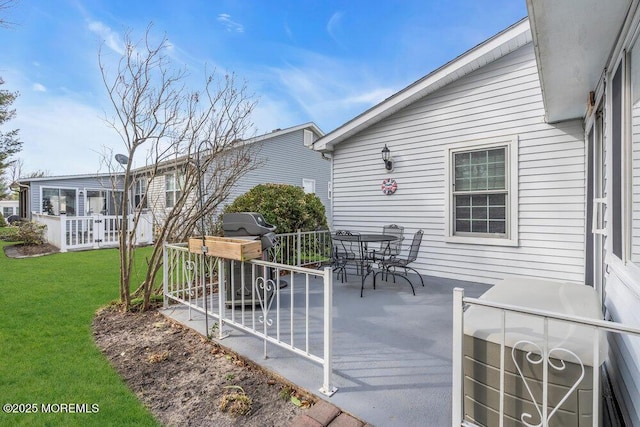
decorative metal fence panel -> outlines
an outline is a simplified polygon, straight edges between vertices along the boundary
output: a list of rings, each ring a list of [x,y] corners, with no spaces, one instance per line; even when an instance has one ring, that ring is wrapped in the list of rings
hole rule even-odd
[[[536,426],[573,425],[602,425],[602,405],[601,372],[607,359],[608,343],[618,339],[633,340],[640,345],[640,329],[613,322],[550,312],[473,298],[464,297],[463,289],[458,288],[454,290],[453,313],[453,368],[452,391],[452,426],[493,425],[497,426],[512,425]],[[500,342],[494,343],[464,334],[464,312],[474,306],[486,311],[488,317],[497,313],[496,320],[490,332],[500,337]],[[508,316],[525,316],[531,324],[540,325],[526,330],[535,330],[541,333],[526,333],[529,337],[507,345]],[[560,326],[570,333],[558,341],[554,341],[552,331]],[[576,336],[583,336],[579,350],[575,350]],[[484,421],[475,420],[476,415]]]
[[[308,266],[323,264],[330,260],[331,246],[330,232],[326,229],[321,231],[299,232],[278,234],[278,244],[268,250],[268,259],[277,263],[296,266]]]
[[[225,338],[224,327],[228,325],[247,332],[263,340],[265,358],[267,355],[267,343],[278,346],[322,365],[324,370],[324,377],[321,392],[330,395],[336,391],[331,382],[332,365],[331,361],[332,273],[330,268],[319,270],[259,260],[243,262],[224,259],[189,252],[185,244],[164,246],[164,287],[165,307],[177,303],[188,307],[190,319],[193,311],[204,314],[207,333],[221,339]],[[215,320],[212,326],[208,322],[209,315]]]

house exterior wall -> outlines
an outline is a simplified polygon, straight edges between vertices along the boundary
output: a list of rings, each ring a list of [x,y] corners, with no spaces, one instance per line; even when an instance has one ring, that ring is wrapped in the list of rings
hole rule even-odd
[[[640,61],[632,56],[639,53],[640,12],[636,4],[621,31],[616,45],[612,47],[609,62],[602,71],[603,79],[599,88],[592,88],[600,95],[595,105],[604,105],[602,110],[604,125],[604,160],[601,166],[605,179],[604,191],[605,201],[604,215],[606,227],[604,238],[604,301],[607,319],[634,327],[640,327],[640,238],[640,117],[639,113]],[[616,397],[621,408],[626,425],[640,425],[640,341],[636,338],[624,338],[611,333],[610,340],[610,350],[607,366]],[[616,94],[613,85],[614,73],[622,69],[622,82],[620,93]],[[597,109],[585,117],[585,127],[589,129]],[[614,154],[614,146],[617,142],[621,147],[621,159],[617,161]],[[617,101],[622,117],[614,117],[614,105]],[[616,250],[614,240],[616,236],[621,242],[621,249]]]
[[[231,192],[227,204],[231,203],[239,196],[245,193],[257,185],[267,183],[287,184],[303,187],[303,179],[310,179],[315,180],[315,193],[324,204],[328,222],[330,217],[330,201],[328,197],[328,189],[330,178],[330,162],[304,144],[305,130],[300,129],[273,138],[265,139],[257,143],[258,160],[262,163],[260,167],[249,172],[241,178]]]
[[[29,183],[29,191],[28,200],[30,212],[43,214],[42,191],[43,188],[49,188],[72,189],[76,191],[76,211],[73,215],[85,215],[86,190],[112,190],[112,182],[110,176],[97,176],[93,177],[81,176],[62,176],[60,177],[50,177],[33,180],[24,180]],[[122,184],[118,183],[118,190],[122,190]]]
[[[260,166],[241,177],[231,190],[225,205],[232,203],[237,197],[245,193],[258,184],[269,183],[289,184],[302,187],[304,178],[315,180],[315,193],[323,203],[328,221],[330,210],[330,201],[328,197],[328,189],[330,177],[330,162],[304,144],[305,128],[289,132],[284,132],[273,137],[265,136],[258,141],[252,143],[254,152]],[[147,186],[149,191],[147,205],[153,213],[155,223],[161,222],[166,211],[165,194],[165,175],[159,175]],[[196,194],[193,202],[197,201]]]
[[[18,200],[0,200],[0,214],[2,214],[5,219],[12,215],[19,215],[19,204]]]
[[[508,275],[515,275],[583,282],[585,265],[585,149],[582,124],[579,120],[553,125],[545,123],[541,92],[533,47],[528,44],[419,100],[372,126],[335,146],[333,154],[333,228],[360,231],[382,229],[383,224],[396,223],[404,226],[407,240],[419,228],[425,232],[415,267],[425,274],[493,284]],[[445,185],[449,148],[510,139],[517,141],[517,187],[519,198],[513,212],[517,212],[518,227],[515,246],[453,243],[446,241],[446,214],[450,191]],[[380,154],[385,143],[392,152],[394,170],[390,173],[385,170]],[[396,180],[399,189],[392,195],[384,195],[381,190],[382,180],[390,177]]]
[[[322,158],[321,154],[306,146],[312,142],[310,136],[314,132],[302,128],[289,132],[277,133],[272,137],[268,135],[260,136],[259,140],[251,143],[257,160],[260,166],[242,176],[231,190],[225,205],[232,203],[236,198],[259,184],[271,183],[295,185],[301,187],[305,178],[315,180],[315,193],[323,203],[328,222],[330,217],[330,201],[328,195],[331,165],[329,161]],[[167,211],[165,196],[165,174],[159,174],[148,185],[147,207],[152,211],[155,225],[161,224]],[[197,203],[197,193],[192,196],[192,203]],[[207,172],[205,179],[210,179],[211,172]]]

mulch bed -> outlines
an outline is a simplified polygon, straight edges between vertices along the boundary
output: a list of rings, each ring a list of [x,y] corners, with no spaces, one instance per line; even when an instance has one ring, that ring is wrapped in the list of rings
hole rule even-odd
[[[155,311],[140,313],[126,313],[114,308],[107,308],[98,312],[94,320],[94,335],[97,345],[129,386],[163,425],[206,426],[286,426],[312,402],[312,397],[294,390],[293,386],[282,379],[273,376],[259,367]],[[251,407],[246,415],[235,414],[231,404],[224,411],[221,407],[222,400],[229,400],[229,395],[240,392],[251,398]],[[293,405],[291,396],[302,402],[302,406]]]

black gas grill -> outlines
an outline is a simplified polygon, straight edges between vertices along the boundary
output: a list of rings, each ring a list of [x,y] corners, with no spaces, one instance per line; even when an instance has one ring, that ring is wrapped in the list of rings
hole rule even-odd
[[[263,257],[266,261],[267,251],[277,245],[277,238],[275,233],[276,227],[266,222],[264,218],[260,213],[252,212],[241,212],[223,214],[222,229],[225,237],[241,238],[261,241]],[[252,290],[257,278],[252,276],[253,269],[251,263],[244,263],[244,273],[245,283],[243,288],[241,284],[242,278],[241,261],[226,261],[225,270],[226,288],[226,305],[241,305],[244,297],[244,305],[259,305],[258,292],[264,292],[259,289]],[[276,280],[275,269],[268,268],[267,279]],[[272,288],[267,295],[267,301],[273,297],[274,290]],[[278,279],[278,286],[283,287],[288,284]],[[262,274],[263,268],[255,269],[258,274]]]
[[[225,237],[253,237],[256,241],[259,237],[261,241],[263,251],[270,249],[276,244],[275,226],[266,222],[264,218],[260,213],[252,212],[241,212],[239,213],[228,213],[223,215],[222,229]]]

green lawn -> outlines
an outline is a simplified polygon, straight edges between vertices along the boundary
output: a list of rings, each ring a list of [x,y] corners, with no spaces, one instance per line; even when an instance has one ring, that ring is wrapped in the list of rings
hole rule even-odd
[[[143,407],[102,355],[93,342],[91,326],[95,310],[118,297],[118,251],[112,249],[59,254],[27,259],[8,259],[2,250],[8,243],[0,241],[0,404],[36,404],[37,414],[17,414],[0,412],[0,425],[75,426],[91,426],[158,425],[149,412]],[[98,413],[42,413],[42,409],[59,410],[58,404],[88,404],[90,409],[98,409]],[[139,276],[143,275],[144,257],[149,251],[144,249],[139,252]]]

